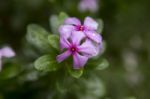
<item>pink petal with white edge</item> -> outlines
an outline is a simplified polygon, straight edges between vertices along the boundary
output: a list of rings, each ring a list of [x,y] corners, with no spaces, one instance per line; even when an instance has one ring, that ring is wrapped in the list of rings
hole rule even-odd
[[[85,34],[81,31],[76,31],[72,32],[72,34],[71,39],[73,44],[78,45],[79,45],[81,41],[85,36]]]
[[[88,38],[96,42],[97,43],[102,43],[102,39],[101,35],[93,31],[86,31],[85,33]]]
[[[15,56],[15,52],[9,47],[5,47],[1,49],[1,53],[3,57],[8,57],[6,58],[14,57]]]
[[[67,58],[71,55],[71,52],[68,50],[63,53],[57,56],[56,58],[59,63],[66,59]]]
[[[72,25],[81,25],[81,24],[80,20],[74,17],[70,17],[72,18],[67,18],[64,22],[65,24]]]
[[[62,25],[61,27],[60,25],[59,31],[60,35],[66,38],[69,38],[71,34],[71,32],[75,30],[75,27],[71,25]]]
[[[66,38],[62,37],[60,39],[60,45],[61,49],[68,48],[69,48],[71,44],[70,43]]]
[[[87,39],[81,46],[80,45],[78,49],[80,50],[78,51],[85,55],[91,57],[96,56],[98,53],[98,49],[97,51],[96,46],[93,46],[95,45],[91,42],[91,40]]]
[[[86,17],[84,21],[84,26],[89,30],[96,30],[98,27],[98,23],[90,17]]]
[[[88,59],[88,57],[79,55],[80,54],[76,53],[73,55],[73,68],[75,69],[79,69],[83,68],[86,63],[87,63]]]

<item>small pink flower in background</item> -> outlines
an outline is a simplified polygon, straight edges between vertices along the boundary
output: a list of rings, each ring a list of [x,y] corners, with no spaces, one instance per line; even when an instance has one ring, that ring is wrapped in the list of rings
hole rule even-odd
[[[3,47],[5,48],[1,48],[0,51],[0,72],[2,68],[2,59],[3,57],[10,58],[15,56],[15,52],[9,47]]]
[[[96,21],[89,17],[86,17],[84,21],[83,26],[80,21],[81,20],[76,19],[78,18],[72,17],[71,18],[67,18],[64,23],[64,25],[60,26],[59,31],[61,36],[64,36],[66,38],[70,37],[70,36],[73,30],[74,31],[81,31],[86,37],[86,38],[90,39],[95,42],[97,43],[101,43],[102,42],[102,38],[100,34],[96,32],[96,31],[98,27],[98,23]]]
[[[88,11],[92,12],[96,12],[98,9],[98,1],[96,0],[81,0],[78,6],[78,9],[82,12]]]
[[[78,69],[83,68],[83,67],[86,63],[88,59],[97,53],[97,52],[94,46],[90,41],[91,40],[86,39],[86,40],[82,42],[82,41],[85,36],[81,31],[74,31],[73,33],[72,31],[71,37],[68,38],[70,39],[67,39],[63,37],[60,38],[60,43],[62,51],[63,50],[65,49],[64,53],[61,54],[57,56],[57,61],[60,62],[61,62],[67,58],[71,55],[73,56],[73,65],[74,69]]]

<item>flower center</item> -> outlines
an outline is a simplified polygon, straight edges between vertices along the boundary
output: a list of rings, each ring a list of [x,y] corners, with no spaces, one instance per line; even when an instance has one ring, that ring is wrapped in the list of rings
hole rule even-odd
[[[81,25],[76,27],[77,29],[77,31],[84,31],[85,27],[84,29],[84,26]]]
[[[77,51],[77,48],[73,46],[73,47],[70,48],[71,52],[73,53]]]

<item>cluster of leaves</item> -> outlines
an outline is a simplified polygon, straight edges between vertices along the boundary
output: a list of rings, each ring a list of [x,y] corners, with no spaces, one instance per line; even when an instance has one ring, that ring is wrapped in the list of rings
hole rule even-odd
[[[59,16],[55,15],[51,17],[50,18],[50,22],[53,34],[51,33],[50,33],[40,26],[36,25],[37,24],[32,24],[28,26],[27,31],[27,35],[26,37],[28,42],[41,51],[41,52],[45,54],[43,55],[37,59],[34,63],[34,66],[37,70],[42,71],[47,71],[51,72],[52,71],[56,71],[59,69],[65,68],[66,70],[64,71],[68,71],[68,73],[72,76],[76,78],[78,78],[83,74],[83,70],[85,69],[76,70],[72,69],[72,65],[69,60],[62,63],[57,63],[56,58],[56,57],[60,52],[59,43],[59,39],[58,28],[68,16],[68,15],[62,12],[58,15]],[[106,59],[99,58],[99,56],[96,58],[95,58],[88,62],[86,67],[85,70],[91,69],[91,68],[99,70],[106,69],[104,68],[108,67],[108,63]],[[102,32],[103,24],[102,20],[99,19],[98,22],[100,23],[99,26],[99,30],[100,34]],[[104,45],[103,47],[105,47]]]

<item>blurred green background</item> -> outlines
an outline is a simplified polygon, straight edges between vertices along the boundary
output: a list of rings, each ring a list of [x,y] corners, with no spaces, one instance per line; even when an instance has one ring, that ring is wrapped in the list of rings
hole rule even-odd
[[[49,24],[49,17],[62,11],[66,12],[68,15],[77,17],[82,19],[87,16],[90,16],[94,18],[99,18],[103,19],[104,23],[103,38],[107,43],[107,47],[106,51],[104,55],[110,63],[110,67],[105,70],[99,72],[101,78],[106,88],[106,93],[101,99],[150,99],[150,71],[149,73],[150,67],[150,0],[99,0],[99,8],[98,12],[94,13],[87,12],[83,13],[77,10],[77,6],[80,0],[0,0],[0,48],[5,44],[11,45],[20,56],[22,52],[23,48],[22,43],[26,34],[26,28],[28,24],[33,23],[39,24],[48,30],[51,31]],[[32,80],[24,82],[24,80],[16,81],[15,77],[8,80],[8,79],[3,80],[2,74],[1,73],[0,82],[0,99],[52,99],[50,98],[46,98],[49,94],[45,84],[39,84],[40,80],[46,79],[45,77],[35,81],[31,78]],[[32,60],[27,60],[22,63],[24,61],[20,61],[19,65],[20,64],[25,64],[26,61],[30,61]],[[19,68],[12,68],[15,72]],[[22,56],[22,60],[25,58]],[[47,84],[48,86],[48,82],[44,82]]]

